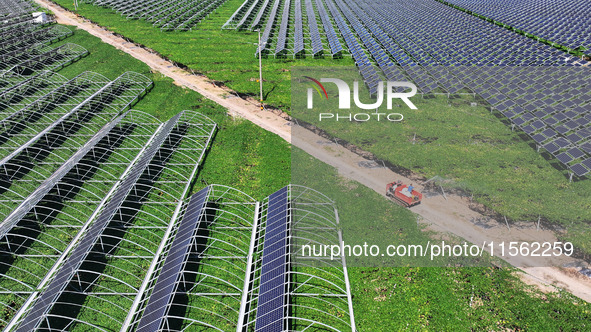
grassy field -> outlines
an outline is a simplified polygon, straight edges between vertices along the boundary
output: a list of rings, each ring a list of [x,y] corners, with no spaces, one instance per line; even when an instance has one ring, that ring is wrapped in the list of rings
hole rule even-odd
[[[476,329],[481,330],[527,329],[546,330],[587,330],[591,315],[590,305],[563,293],[543,294],[523,284],[514,277],[511,269],[473,268],[350,268],[357,324],[364,331]],[[532,166],[522,171],[533,181],[534,191],[559,186],[567,196],[574,188],[584,194],[584,183],[567,184],[561,171],[553,170],[546,161],[497,119],[481,108],[471,109],[462,102],[457,106],[462,112],[445,112],[445,123],[456,131],[437,127],[434,121],[443,115],[434,113],[442,101],[426,100],[415,121],[433,122],[432,126],[413,126],[411,114],[406,124],[397,128],[401,145],[395,154],[372,140],[358,144],[388,160],[400,160],[400,164],[428,176],[434,174],[454,178],[461,183],[477,183],[486,172],[497,171],[484,181],[483,196],[497,197],[496,193],[522,183],[500,182],[495,176],[509,177],[517,170],[509,161],[503,168],[498,165],[509,155],[512,162]],[[97,71],[111,79],[128,70],[145,74],[155,82],[154,89],[133,108],[151,113],[163,121],[184,108],[196,110],[210,117],[220,125],[220,131],[197,179],[196,189],[212,182],[236,187],[259,200],[290,182],[290,146],[286,142],[246,121],[228,117],[224,109],[206,100],[196,93],[174,85],[170,79],[151,73],[147,66],[78,29],[74,36],[65,40],[85,46],[92,54],[59,72],[70,78],[85,70]],[[200,30],[184,33],[155,34],[151,25],[138,21],[128,21],[112,11],[83,4],[80,12],[93,20],[154,49],[176,61],[186,64],[216,80],[225,81],[230,87],[247,94],[256,94],[258,86],[252,79],[256,74],[253,43],[256,39],[255,34],[238,34],[218,30],[240,1],[230,0],[224,7],[199,26]],[[414,217],[410,212],[391,203],[359,184],[343,180],[332,168],[311,158],[307,168],[298,168],[298,172],[320,173],[326,176],[309,180],[306,184],[339,201],[351,202],[361,195],[376,201],[377,207],[371,219],[376,226],[396,222],[396,228],[403,229],[408,242],[424,240],[427,235],[417,229]],[[269,101],[279,106],[289,106],[290,73],[286,69],[292,62],[284,60],[268,60],[269,84],[275,87],[269,95]],[[464,164],[468,158],[481,158],[483,173],[472,174]],[[353,217],[360,214],[355,205],[339,205],[339,213]],[[565,218],[585,205],[575,205],[569,212],[562,206],[554,212],[558,218]],[[509,211],[510,202],[490,200],[492,206],[502,211]],[[488,154],[494,155],[497,165],[487,169]],[[420,141],[419,146],[407,142],[416,131]],[[360,229],[345,229],[345,238],[355,236]],[[367,140],[368,133],[360,129],[358,136]],[[70,1],[57,0],[62,5],[72,7]],[[433,164],[433,154],[438,155],[439,164]],[[482,136],[469,138],[476,129]],[[401,154],[412,155],[405,159],[395,158]],[[441,145],[428,143],[435,137]],[[583,196],[574,203],[585,204]],[[455,147],[448,156],[444,150]],[[546,176],[552,180],[546,188]],[[227,42],[231,35],[237,41]],[[314,65],[326,60],[314,60]],[[534,216],[536,212],[524,215]]]
[[[255,55],[258,39],[256,32],[242,32],[238,33],[233,30],[221,30],[222,25],[243,2],[242,0],[228,0],[225,4],[198,24],[192,31],[179,31],[161,32],[150,23],[142,20],[129,20],[110,9],[80,2],[78,14],[88,18],[97,23],[136,42],[152,49],[171,60],[184,64],[196,72],[204,74],[212,80],[219,81],[242,94],[259,98],[258,61]],[[288,111],[290,104],[290,73],[288,69],[292,64],[304,65],[354,65],[350,57],[334,61],[330,59],[307,59],[301,60],[268,58],[264,60],[264,77],[265,89],[264,94],[266,103]],[[55,0],[56,3],[70,10],[75,10],[71,0]]]
[[[69,78],[73,77],[86,70],[97,72],[112,80],[125,71],[133,71],[145,75],[154,81],[154,88],[132,108],[151,114],[163,122],[182,110],[194,110],[207,116],[219,125],[219,130],[215,138],[215,144],[207,157],[201,173],[197,179],[203,183],[220,183],[231,186],[259,199],[265,197],[290,181],[290,146],[281,138],[262,129],[245,120],[229,117],[224,108],[210,101],[193,91],[175,85],[172,80],[157,73],[152,73],[148,66],[123,52],[103,43],[98,39],[81,30],[77,30],[73,36],[63,41],[78,44],[90,50],[90,55],[75,64],[62,69],[59,73]]]
[[[473,108],[468,105],[470,100],[439,97],[434,99],[417,99],[420,111],[407,114],[404,124],[395,128],[395,135],[385,131],[378,135],[373,134],[371,128],[360,126],[350,130],[323,125],[327,131],[360,147],[393,164],[429,178],[436,175],[451,180],[453,184],[474,194],[476,199],[490,209],[515,221],[536,221],[540,215],[547,222],[586,228],[591,217],[589,201],[591,194],[587,180],[569,183],[565,172],[553,158],[536,153],[529,140],[510,130],[507,125],[481,107]],[[113,10],[82,3],[78,13],[112,30],[149,47],[174,60],[184,64],[214,80],[222,81],[240,93],[255,95],[258,87],[256,80],[257,64],[253,55],[257,35],[251,33],[220,30],[221,26],[242,1],[231,0],[190,32],[161,32],[145,21],[127,20]],[[269,103],[289,111],[291,97],[289,87],[290,67],[295,64],[299,66],[337,66],[352,65],[351,60],[308,59],[298,60],[265,59],[264,64]],[[585,252],[591,252],[590,243],[580,236],[581,232],[573,232],[565,237],[578,242]],[[73,9],[69,0],[56,0],[57,3],[69,9]],[[409,143],[414,137],[416,145]]]
[[[358,328],[363,331],[434,330],[443,331],[476,330],[498,331],[503,330],[588,330],[591,316],[591,305],[565,293],[542,293],[533,287],[526,285],[513,275],[513,268],[401,268],[379,267],[374,268],[348,267],[352,289],[354,309]],[[392,203],[370,189],[341,177],[335,169],[310,157],[306,166],[294,168],[294,179],[326,194],[336,202],[341,220],[363,220],[363,224],[356,223],[343,225],[344,242],[353,242],[364,233],[364,228],[382,227],[391,234],[391,241],[396,244],[409,243],[422,243],[429,235],[418,230],[414,216],[408,211]],[[374,203],[371,210],[364,209],[362,214],[353,202],[360,201],[359,197]],[[296,148],[295,154],[304,153]],[[403,232],[391,232],[392,228]]]
[[[459,95],[450,99],[447,95],[437,95],[423,98],[418,96],[411,99],[419,110],[410,110],[404,105],[391,111],[403,113],[404,121],[396,123],[385,121],[354,122],[329,120],[319,121],[318,113],[337,109],[337,99],[325,100],[320,109],[307,110],[305,92],[308,85],[296,83],[293,98],[293,116],[323,129],[330,135],[346,141],[398,167],[427,179],[438,177],[442,179],[441,184],[449,190],[458,189],[474,196],[474,200],[514,222],[536,222],[540,216],[545,221],[567,229],[563,238],[573,242],[582,252],[591,253],[591,245],[587,237],[591,230],[591,189],[588,179],[569,181],[568,172],[552,155],[537,152],[532,140],[519,130],[512,131],[510,126],[502,116],[492,113],[471,95]],[[326,87],[330,97],[337,94],[336,87],[331,84]],[[305,74],[297,71],[298,77]],[[471,106],[476,101],[479,106]],[[340,112],[346,115],[350,112]]]

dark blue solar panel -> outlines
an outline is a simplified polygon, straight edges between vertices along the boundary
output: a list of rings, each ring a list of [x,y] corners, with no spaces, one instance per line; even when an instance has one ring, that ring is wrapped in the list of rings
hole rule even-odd
[[[546,129],[541,133],[544,135],[549,138],[551,138],[557,135],[555,131],[549,128],[547,129]]]
[[[199,225],[206,203],[209,191],[208,186],[192,196],[189,203],[178,230],[157,280],[140,321],[137,331],[148,332],[157,331],[160,327],[165,318],[166,312],[175,293],[175,289],[176,283],[182,273],[183,265],[189,252],[190,252],[192,239]]]
[[[557,159],[564,164],[567,164],[573,160],[573,158],[569,155],[566,153],[564,152],[556,156]]]
[[[551,143],[546,144],[543,146],[548,152],[553,153],[557,152],[560,149],[558,145],[553,142],[549,142]]]
[[[564,138],[560,137],[554,141],[560,148],[565,148],[572,144],[570,142]]]
[[[583,157],[585,154],[580,149],[576,148],[572,148],[567,151],[572,157],[576,159],[579,158]]]
[[[584,167],[581,163],[580,163],[570,167],[574,174],[580,177],[581,176],[583,176],[590,172],[589,171],[589,170]]]
[[[533,135],[532,137],[536,142],[540,144],[546,140],[547,138],[547,137],[541,134],[535,134],[537,135]]]
[[[255,331],[259,332],[276,332],[284,330],[285,307],[286,296],[287,264],[288,200],[288,188],[286,187],[269,196],[268,210],[263,247],[263,253],[259,292],[257,306]]]

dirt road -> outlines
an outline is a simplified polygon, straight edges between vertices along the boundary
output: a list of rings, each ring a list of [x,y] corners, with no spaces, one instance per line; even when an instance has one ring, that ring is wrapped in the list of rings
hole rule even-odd
[[[152,70],[172,78],[177,84],[190,88],[226,108],[230,114],[240,116],[269,131],[274,133],[322,161],[336,168],[344,176],[360,183],[384,195],[386,183],[398,178],[408,183],[410,180],[386,168],[367,168],[360,165],[365,159],[343,147],[327,140],[301,127],[294,126],[288,121],[286,116],[260,110],[255,100],[245,100],[234,96],[229,89],[213,85],[206,77],[195,75],[176,67],[170,62],[150,51],[115,35],[111,32],[84,19],[46,0],[36,0],[36,2],[54,12],[59,23],[75,26],[88,32],[104,41],[146,63]],[[420,215],[425,223],[429,223],[429,229],[452,233],[474,243],[486,241],[554,241],[557,237],[550,231],[535,231],[524,228],[508,230],[502,221],[488,220],[486,229],[476,224],[473,220],[487,220],[488,218],[470,209],[466,199],[452,195],[444,196],[440,195],[425,199],[421,205],[415,207],[411,210]],[[537,285],[544,290],[552,289],[551,285],[561,288],[591,303],[591,279],[584,277],[573,269],[543,267],[545,268],[524,268],[522,277],[527,283]],[[570,260],[556,261],[557,266],[572,263]],[[521,262],[507,259],[509,263],[519,267]],[[292,135],[292,129],[297,132]]]

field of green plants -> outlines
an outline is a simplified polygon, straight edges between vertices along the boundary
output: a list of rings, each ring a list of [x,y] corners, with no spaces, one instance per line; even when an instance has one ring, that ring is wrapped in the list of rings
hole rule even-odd
[[[417,99],[420,111],[406,114],[404,125],[395,127],[393,136],[390,132],[375,135],[370,127],[361,125],[353,131],[324,125],[323,129],[362,148],[395,165],[412,171],[427,178],[438,176],[451,180],[454,184],[474,194],[476,199],[491,210],[515,221],[536,221],[540,216],[547,222],[567,225],[578,230],[587,229],[591,218],[590,191],[587,180],[569,183],[564,170],[560,169],[553,159],[537,153],[528,140],[511,130],[502,120],[481,107],[470,107],[471,98],[449,99],[445,97]],[[258,65],[254,57],[256,38],[254,33],[220,30],[221,26],[242,1],[231,0],[190,32],[161,32],[144,21],[128,20],[106,8],[84,5],[79,8],[78,14],[159,52],[169,58],[184,64],[214,80],[221,81],[239,93],[256,96],[258,85],[256,81]],[[352,66],[351,60],[307,59],[294,60],[264,59],[266,80],[267,102],[290,112],[290,66]],[[566,235],[566,239],[576,242],[584,252],[591,253],[591,246],[579,230]],[[73,10],[72,4],[65,0],[55,0],[64,7]],[[409,143],[414,137],[416,145]]]
[[[135,42],[147,46],[169,59],[189,67],[196,73],[204,74],[212,80],[221,82],[239,93],[257,98],[259,94],[258,73],[258,61],[255,57],[258,39],[256,32],[238,32],[227,30],[220,30],[223,24],[243,2],[243,0],[229,0],[190,31],[175,31],[161,32],[150,23],[143,20],[128,20],[118,13],[110,9],[80,2],[77,13],[114,32],[118,33]],[[265,103],[288,111],[290,104],[290,73],[288,68],[293,64],[302,65],[354,65],[350,57],[338,60],[327,59],[275,59],[270,57],[264,60],[263,80],[265,84]],[[74,12],[73,2],[69,0],[55,0],[56,3]]]
[[[577,227],[586,227],[582,220],[588,220],[589,200],[591,193],[583,181],[569,184],[562,171],[556,170],[525,141],[482,107],[469,107],[469,100],[440,98],[417,100],[420,111],[405,114],[407,121],[391,130],[381,132],[359,125],[354,132],[338,127],[325,127],[382,158],[427,177],[435,175],[453,179],[462,186],[474,192],[482,203],[513,219],[545,217],[564,224],[578,220]],[[363,331],[476,329],[481,330],[586,330],[591,319],[591,306],[567,294],[561,293],[544,294],[520,282],[510,269],[480,268],[349,268],[357,325]],[[61,74],[71,78],[85,70],[92,70],[113,79],[125,71],[135,71],[150,77],[155,83],[153,90],[133,107],[165,120],[182,109],[196,110],[216,121],[220,129],[196,181],[194,192],[207,184],[218,183],[234,187],[260,200],[291,181],[291,146],[282,139],[259,128],[247,121],[229,117],[224,109],[194,92],[174,85],[171,80],[151,72],[147,66],[84,32],[77,30],[67,41],[81,45],[91,52],[89,56],[61,70]],[[257,64],[254,57],[256,34],[220,31],[221,26],[242,1],[231,0],[191,32],[161,32],[143,21],[127,21],[116,12],[81,3],[80,14],[199,72],[246,95],[257,95]],[[353,202],[359,196],[374,199],[377,207],[370,219],[377,227],[392,222],[405,233],[403,241],[423,241],[429,235],[418,231],[414,215],[359,184],[345,180],[332,168],[310,157],[309,164],[294,171],[326,176],[311,178],[304,184],[317,189],[337,201]],[[266,67],[268,103],[286,108],[290,106],[290,66],[294,61],[268,59]],[[354,205],[339,205],[339,214],[351,216],[360,214]],[[298,60],[297,65],[332,65],[333,61],[319,60]],[[73,10],[72,1],[56,0],[60,5]],[[345,240],[360,229],[345,229]],[[579,232],[577,240],[579,245],[589,245]],[[350,59],[337,60],[337,65],[351,65]],[[518,187],[529,188],[531,192],[511,190]],[[108,307],[100,306],[101,310],[109,314]],[[570,206],[564,207],[564,199],[568,200]],[[545,204],[535,204],[541,200],[548,200]],[[89,309],[83,315],[93,315]],[[448,110],[448,102],[455,106]],[[6,307],[0,315],[8,313]]]
[[[588,330],[591,316],[591,305],[566,293],[543,293],[531,286],[527,286],[516,277],[512,268],[431,268],[349,267],[355,314],[358,328],[362,331],[433,330],[442,331],[485,330],[489,331],[512,330]],[[343,225],[344,242],[355,242],[365,228],[383,228],[385,233],[389,230],[394,244],[416,244],[427,240],[430,235],[418,230],[415,218],[408,210],[400,208],[372,190],[341,177],[335,169],[311,157],[308,163],[294,168],[293,176],[301,183],[321,191],[336,201],[341,220],[363,220],[363,224]],[[358,205],[351,203],[359,201],[359,197],[372,202],[373,208],[360,211]],[[295,154],[306,154],[295,147]]]
[[[298,84],[294,91],[293,116],[323,129],[330,135],[346,141],[404,170],[411,171],[427,180],[437,176],[445,180],[440,183],[449,189],[460,189],[474,196],[474,200],[515,223],[520,221],[534,223],[541,217],[548,222],[567,229],[563,239],[571,241],[583,252],[591,253],[591,245],[587,237],[591,229],[591,188],[587,179],[569,182],[568,173],[552,155],[538,153],[530,140],[518,130],[513,131],[503,118],[492,113],[470,94],[460,95],[450,98],[446,95],[437,95],[426,97],[417,96],[411,99],[419,110],[411,110],[403,104],[391,112],[400,112],[405,117],[403,122],[373,121],[361,122],[319,120],[317,108],[308,111],[305,105],[306,84]],[[333,98],[318,105],[323,110],[337,109],[337,99]],[[338,94],[334,85],[327,85],[327,91],[330,96]],[[479,106],[471,106],[474,101]]]

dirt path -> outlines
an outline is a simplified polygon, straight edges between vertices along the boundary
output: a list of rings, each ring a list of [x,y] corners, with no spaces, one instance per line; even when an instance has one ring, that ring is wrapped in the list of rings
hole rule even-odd
[[[274,133],[320,160],[338,169],[341,175],[356,181],[384,195],[385,185],[395,179],[400,179],[408,183],[412,181],[385,168],[367,168],[360,165],[365,159],[341,146],[327,140],[305,129],[295,126],[280,115],[260,110],[255,100],[245,100],[234,96],[230,90],[213,85],[206,77],[195,75],[174,66],[174,64],[145,49],[127,41],[111,32],[84,19],[46,0],[34,0],[38,3],[54,12],[58,23],[75,26],[86,31],[118,49],[123,51],[144,62],[154,71],[170,77],[178,84],[191,89],[226,108],[231,115],[237,115],[250,121],[264,129]],[[432,230],[452,233],[474,243],[481,243],[485,241],[555,241],[556,237],[551,231],[536,231],[522,228],[509,230],[499,221],[491,220],[469,208],[469,203],[463,198],[452,195],[444,196],[440,195],[425,199],[421,205],[415,207],[411,210],[420,215]],[[591,303],[591,279],[579,275],[575,269],[553,268],[545,268],[524,268],[522,278],[526,283],[537,285],[543,290],[553,289],[551,285],[561,288]],[[553,262],[559,267],[574,262],[567,260]],[[486,227],[477,225],[473,220],[487,220]],[[513,259],[505,259],[515,266],[520,266],[520,261]],[[295,133],[292,137],[292,127]]]

